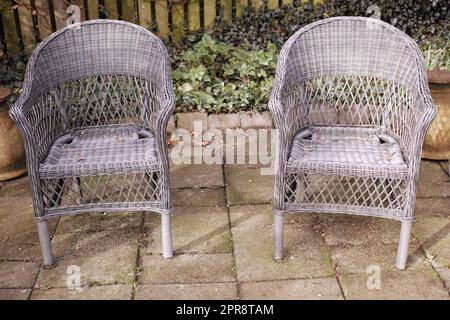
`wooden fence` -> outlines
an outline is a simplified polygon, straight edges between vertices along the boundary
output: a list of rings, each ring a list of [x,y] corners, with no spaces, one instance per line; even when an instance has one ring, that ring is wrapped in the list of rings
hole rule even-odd
[[[53,32],[67,25],[70,14],[68,7],[74,4],[80,8],[79,14],[81,21],[102,18],[126,20],[140,25],[156,33],[162,38],[177,41],[185,34],[191,31],[201,30],[214,24],[216,16],[220,14],[224,20],[231,23],[242,11],[247,6],[259,7],[266,6],[271,9],[287,4],[293,4],[294,0],[0,0],[0,42],[3,53],[8,52],[15,54],[22,52],[28,55],[39,41],[44,39]],[[302,2],[322,2],[319,0],[302,0]]]

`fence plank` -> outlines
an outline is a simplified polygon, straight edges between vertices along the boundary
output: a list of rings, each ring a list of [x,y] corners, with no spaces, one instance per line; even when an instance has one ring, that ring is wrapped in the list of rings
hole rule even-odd
[[[196,30],[200,29],[200,5],[199,0],[190,0],[188,4],[188,26],[190,31]]]
[[[118,11],[117,0],[105,0],[104,2],[104,6],[107,13],[108,19],[118,19]]]
[[[57,30],[61,29],[67,25],[67,11],[68,3],[65,2],[67,1],[54,0],[54,10]]]
[[[128,21],[134,23],[136,23],[135,6],[134,0],[122,0],[122,18],[124,21]]]
[[[168,5],[166,0],[156,0],[155,6],[156,14],[156,19],[158,30],[158,35],[163,38],[167,39],[169,34],[168,19]]]
[[[264,3],[264,1],[262,0],[252,0],[252,7],[257,8],[261,7]]]
[[[139,12],[139,24],[149,30],[153,29],[152,28],[152,21],[151,4],[151,0],[138,0]]]
[[[138,23],[144,27],[151,30],[157,27],[158,35],[163,38],[168,39],[170,34],[174,41],[178,41],[185,34],[186,23],[190,31],[199,30],[203,24],[206,29],[214,24],[217,13],[216,5],[220,4],[222,17],[225,22],[232,22],[234,15],[241,16],[243,9],[249,5],[249,0],[121,0],[34,0],[37,13],[37,17],[33,17],[28,8],[19,7],[16,12],[18,16],[14,16],[11,0],[0,0],[0,8],[2,8],[2,20],[5,42],[8,48],[15,52],[19,51],[19,34],[22,34],[26,51],[29,52],[36,42],[35,31],[38,30],[40,39],[44,39],[52,33],[53,27],[57,30],[66,26],[67,20],[67,5],[72,4],[80,6],[80,12],[82,20],[87,19],[91,20],[99,18],[99,4],[104,5],[110,19],[122,18],[127,21]],[[267,8],[276,9],[280,3],[284,5],[293,3],[293,0],[267,0]],[[264,4],[264,0],[251,0],[252,7],[259,8]],[[321,4],[324,0],[301,0],[302,3],[307,3]],[[21,33],[16,30],[15,17],[19,20]],[[17,0],[17,2],[31,4],[33,0]],[[200,13],[200,3],[203,3],[203,14]],[[173,25],[169,26],[169,9],[170,11],[170,21]],[[233,3],[236,4],[233,10]],[[53,3],[53,10],[50,8]]]
[[[99,17],[99,5],[98,0],[89,0],[88,3],[88,19],[91,20],[98,19]]]
[[[221,4],[222,16],[223,20],[229,23],[230,22],[232,22],[232,0],[221,0]]]
[[[205,0],[204,3],[204,20],[205,28],[207,28],[213,25],[215,21],[216,13],[216,2],[213,0]]]
[[[270,9],[274,9],[278,8],[278,0],[268,0],[267,7]]]
[[[172,2],[171,8],[172,18],[172,38],[175,42],[179,42],[181,39],[184,33],[184,6],[183,1],[178,1],[176,2]]]
[[[248,6],[248,0],[236,0],[236,16],[240,16],[244,8]]]
[[[80,17],[81,21],[85,21],[86,19],[84,4],[84,1],[82,0],[71,0],[71,4],[74,5],[78,6],[80,9]]]
[[[38,28],[41,41],[42,40],[49,36],[52,32],[51,22],[50,17],[50,12],[48,4],[48,0],[37,0],[35,1],[37,14]]]
[[[11,1],[5,0],[0,0],[0,6],[2,15],[3,25],[5,36],[5,42],[9,53],[16,54],[19,52],[19,40],[18,36],[16,32],[14,16],[12,8],[12,4]]]
[[[32,10],[31,5],[29,0],[23,0],[19,1],[16,1],[18,8],[19,20],[22,33],[22,37],[24,48],[25,54],[30,54],[36,44],[35,37],[33,22],[32,17]]]

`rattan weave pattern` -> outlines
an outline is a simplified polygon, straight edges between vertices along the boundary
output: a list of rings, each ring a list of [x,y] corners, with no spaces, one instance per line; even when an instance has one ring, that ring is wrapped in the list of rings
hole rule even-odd
[[[11,109],[11,117],[16,120],[25,140],[28,170],[31,182],[35,217],[38,222],[45,264],[52,264],[52,259],[47,227],[44,223],[49,217],[67,214],[90,212],[136,211],[154,211],[163,215],[164,257],[171,257],[170,228],[171,198],[169,186],[169,166],[166,139],[166,126],[176,104],[172,86],[170,62],[166,49],[160,39],[144,28],[124,21],[102,20],[93,20],[68,26],[51,35],[36,48],[28,62],[22,94]]]
[[[89,175],[134,172],[159,172],[158,188],[163,189],[159,204],[153,204],[157,212],[168,213],[171,209],[167,154],[165,139],[165,130],[169,116],[173,112],[174,102],[169,60],[166,49],[160,40],[144,28],[123,21],[95,20],[71,26],[56,32],[38,46],[29,60],[22,94],[11,110],[11,115],[17,121],[24,135],[27,148],[28,167],[33,189],[34,206],[37,220],[45,220],[49,209],[44,204],[40,179],[77,177]],[[63,147],[61,142],[73,136],[73,142]],[[76,211],[83,212],[90,210],[81,204]],[[139,131],[149,136],[139,138]],[[129,198],[122,201],[132,203]],[[99,197],[98,204],[103,202]],[[123,203],[117,205],[123,208]]]
[[[421,149],[425,133],[436,113],[436,109],[432,102],[427,81],[425,65],[420,50],[411,38],[391,25],[376,19],[357,17],[336,17],[312,23],[296,32],[283,46],[279,58],[269,107],[278,131],[278,143],[274,197],[275,227],[275,258],[282,258],[282,214],[293,212],[331,212],[384,217],[408,223],[413,220],[420,162]],[[405,225],[402,230],[401,252],[398,267],[403,268],[406,260],[404,243],[409,235],[410,225]]]

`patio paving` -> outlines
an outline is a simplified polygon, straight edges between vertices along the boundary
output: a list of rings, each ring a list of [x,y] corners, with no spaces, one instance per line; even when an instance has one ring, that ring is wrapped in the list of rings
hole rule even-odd
[[[258,167],[243,165],[172,165],[171,170],[174,204],[173,229],[174,259],[162,260],[159,216],[151,213],[119,213],[111,215],[93,214],[52,219],[50,225],[57,267],[43,270],[31,203],[31,196],[27,176],[2,184],[0,191],[0,299],[293,299],[450,299],[450,176],[445,173],[446,163],[423,161],[417,203],[417,220],[414,225],[407,271],[395,270],[394,263],[400,223],[382,219],[337,215],[304,214],[288,216],[285,220],[285,261],[275,262],[272,258],[272,224],[271,201],[274,176],[262,176]],[[69,289],[74,270],[79,270],[81,276],[79,287]],[[373,288],[367,284],[374,279],[379,280],[379,286]]]

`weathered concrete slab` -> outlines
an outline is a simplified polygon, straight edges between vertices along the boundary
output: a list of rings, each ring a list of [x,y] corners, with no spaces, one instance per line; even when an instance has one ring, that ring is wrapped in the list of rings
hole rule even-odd
[[[381,273],[380,284],[380,289],[369,289],[367,283],[370,275],[366,274],[356,274],[339,276],[340,282],[347,299],[385,299],[392,300],[415,299],[424,299],[428,300],[435,299],[449,299],[449,295],[444,288],[442,283],[435,271],[431,269],[424,269],[400,271],[387,271]],[[373,288],[373,281],[369,280]]]
[[[415,212],[418,217],[432,217],[445,218],[450,219],[450,198],[418,198],[416,202],[416,208]]]
[[[171,175],[171,188],[184,188],[207,187],[217,187],[224,186],[224,182],[223,175],[222,165],[215,165],[197,164],[192,165],[172,165],[170,173]]]
[[[31,297],[32,300],[127,300],[131,299],[132,289],[131,285],[106,285],[100,286],[83,287],[79,289],[58,288],[52,289],[37,289],[33,290]]]
[[[111,230],[118,230],[126,228],[138,228],[142,221],[142,212],[137,212],[127,213],[122,212],[118,213],[108,213],[102,214],[100,213],[84,214],[73,216],[66,216],[62,217],[58,226],[57,234],[72,233],[87,233]]]
[[[442,267],[450,267],[450,220],[446,218],[425,218],[419,217],[413,225],[413,233],[420,241],[426,253],[428,258],[432,261],[435,266]]]
[[[40,264],[32,262],[14,262],[0,261],[0,288],[5,289],[12,288],[17,289],[21,289],[32,288],[34,284],[35,280],[40,268]]]
[[[442,168],[438,162],[434,161],[422,161],[421,164],[420,171],[419,184],[417,196],[418,198],[423,197],[450,197],[450,177]]]
[[[331,278],[308,279],[294,280],[287,280],[263,282],[243,283],[240,285],[241,299],[256,300],[310,300],[342,300],[343,298],[340,287],[335,277]]]
[[[173,247],[175,252],[180,253],[192,252],[209,253],[227,253],[232,251],[231,237],[229,227],[228,214],[226,208],[204,207],[175,207],[172,220]],[[146,241],[147,245],[145,252],[149,254],[160,254],[161,250],[161,236],[160,217],[156,216],[146,216],[145,227],[146,225]]]
[[[0,300],[27,300],[30,295],[31,291],[31,289],[0,289]]]
[[[211,284],[177,284],[155,285],[138,285],[136,291],[135,300],[215,300],[233,300],[237,299],[237,287],[236,283],[213,283]]]
[[[313,231],[310,225],[285,224],[285,260],[277,263],[273,258],[273,219],[271,206],[238,206],[230,208],[230,214],[233,227],[232,228],[238,279],[242,281],[282,280],[315,277],[326,277],[333,274],[331,269],[330,258],[320,235]]]
[[[192,206],[196,207],[199,206],[222,207],[226,207],[225,192],[225,188],[219,187],[221,188],[205,188],[183,189],[172,189],[173,207],[181,207]]]
[[[450,290],[450,268],[441,268],[439,267],[435,269],[438,273],[440,277],[444,282],[447,288],[448,289]],[[450,295],[450,291],[449,292]]]
[[[397,244],[394,243],[390,244],[373,242],[360,245],[342,244],[330,246],[332,260],[337,273],[343,274],[354,273],[365,273],[370,267],[375,266],[379,267],[382,271],[391,270],[395,270],[395,262],[397,250]],[[423,268],[431,268],[420,248],[418,241],[410,241],[409,256],[408,255],[407,266],[408,270]]]
[[[62,288],[66,287],[68,278],[75,273],[74,268],[79,268],[80,280],[81,286],[87,286],[103,284],[126,284],[130,285],[134,282],[136,267],[138,243],[138,230],[134,229],[125,229],[117,231],[113,230],[101,232],[89,233],[79,233],[57,234],[52,242],[57,266],[52,269],[43,269],[39,275],[36,284],[36,288]]]
[[[262,175],[261,174],[260,168],[250,167],[243,165],[226,165],[224,167],[225,173],[227,201],[229,205],[237,205],[260,204],[271,203],[273,196],[273,186],[274,176]]]
[[[175,255],[173,259],[164,259],[159,256],[143,256],[140,280],[141,284],[185,284],[212,283],[235,282],[233,267],[233,259],[231,254],[183,254],[181,255]]]
[[[397,243],[399,236],[401,223],[396,221],[378,218],[364,217],[339,214],[318,214],[318,220],[323,230],[326,243],[330,245],[345,244],[361,244],[374,242],[379,243]]]
[[[7,217],[4,221],[5,225],[10,225],[10,229],[6,231],[5,238],[2,244],[0,244],[0,259],[41,262],[42,260],[37,227],[32,214],[17,213],[17,220],[12,217]],[[53,218],[48,220],[49,226],[49,230],[51,237],[54,234],[59,218]]]

